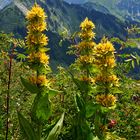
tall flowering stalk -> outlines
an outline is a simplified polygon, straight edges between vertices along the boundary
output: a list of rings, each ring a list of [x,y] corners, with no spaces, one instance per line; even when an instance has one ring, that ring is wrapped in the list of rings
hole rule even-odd
[[[94,50],[95,52],[95,58],[96,56],[95,62],[100,71],[95,80],[99,88],[99,93],[101,93],[96,96],[96,101],[100,104],[105,107],[111,107],[115,105],[116,103],[116,97],[110,93],[113,87],[118,87],[119,85],[119,80],[115,74],[114,74],[113,70],[116,65],[115,60],[115,55],[114,57],[115,50],[112,44],[105,38],[103,38],[101,42],[96,46]]]
[[[95,25],[87,18],[81,23],[80,28],[81,29],[79,35],[81,41],[79,44],[75,46],[76,50],[75,52],[77,56],[76,63],[75,63],[78,68],[78,73],[76,78],[76,75],[73,79],[77,86],[80,92],[80,95],[76,95],[76,104],[78,108],[78,112],[76,116],[74,128],[76,130],[79,128],[79,131],[74,132],[76,133],[75,138],[77,140],[85,140],[91,138],[93,138],[93,135],[92,130],[87,122],[87,118],[93,118],[94,132],[97,139],[97,136],[100,140],[104,140],[108,139],[108,140],[114,137],[109,131],[109,124],[108,115],[110,112],[110,110],[115,108],[117,99],[114,95],[115,91],[115,88],[119,86],[119,80],[115,74],[114,73],[114,67],[116,66],[115,59],[115,49],[113,45],[105,38],[103,38],[99,44],[96,44],[93,40],[95,37],[95,33],[92,31],[95,27]],[[91,110],[87,109],[90,108]],[[96,78],[95,76],[96,73]]]
[[[36,3],[35,3],[32,8],[27,14],[26,19],[28,20],[27,31],[28,29],[28,34],[26,38],[27,48],[28,57],[27,58],[27,63],[31,70],[34,72],[33,75],[28,78],[28,80],[21,78],[21,80],[26,89],[27,89],[32,93],[36,94],[34,101],[32,105],[31,114],[31,123],[18,112],[19,122],[20,125],[24,133],[23,133],[25,138],[31,140],[36,140],[45,139],[49,140],[51,139],[56,140],[60,132],[63,123],[64,115],[63,113],[62,116],[58,122],[50,132],[49,134],[47,133],[45,137],[46,138],[42,138],[42,132],[44,124],[49,118],[51,114],[51,104],[49,98],[49,93],[50,95],[53,91],[53,94],[60,92],[55,90],[54,90],[50,87],[51,81],[50,83],[51,79],[46,78],[50,71],[49,62],[49,56],[45,53],[49,50],[45,46],[48,45],[48,37],[43,33],[47,28],[46,20],[47,16],[45,14],[44,10]]]
[[[36,73],[34,75],[29,77],[30,82],[35,85],[39,88],[39,93],[37,93],[32,110],[33,117],[31,118],[36,118],[35,116],[40,119],[45,119],[45,121],[49,117],[51,112],[50,103],[48,98],[48,94],[46,90],[46,88],[49,88],[50,80],[46,78],[46,73],[47,75],[49,71],[50,73],[50,69],[48,65],[49,63],[49,57],[46,53],[46,52],[48,49],[44,47],[47,45],[48,45],[48,37],[42,32],[45,31],[47,29],[47,25],[45,21],[47,17],[45,14],[44,10],[37,4],[35,3],[31,10],[28,12],[26,17],[28,21],[27,30],[28,30],[28,34],[26,38],[28,55],[28,63],[29,67]],[[46,107],[48,109],[47,112],[40,111],[41,109],[39,103],[45,101],[44,99],[43,101],[43,96],[47,97],[46,98]]]
[[[94,79],[92,77],[92,72],[94,65],[94,58],[93,54],[94,46],[96,45],[94,41],[93,40],[95,37],[95,32],[94,34],[93,30],[95,27],[94,23],[87,18],[80,24],[80,31],[79,36],[81,40],[81,42],[77,45],[76,46],[76,53],[78,57],[76,61],[77,65],[78,64],[80,71],[79,80],[82,81],[84,85],[84,89],[82,94],[83,98],[87,99],[86,98],[88,94],[91,90],[91,86],[94,82]]]
[[[38,84],[36,85],[40,87],[42,86],[46,86],[48,85],[48,81],[46,78],[47,70],[49,62],[49,57],[46,53],[47,49],[45,47],[48,43],[48,37],[42,32],[46,30],[47,26],[46,22],[45,22],[47,15],[46,17],[44,10],[38,5],[36,3],[28,13],[26,17],[28,21],[27,30],[28,30],[28,34],[26,39],[28,50],[28,61],[30,68],[37,72],[35,77],[31,77],[30,79],[33,83]]]
[[[95,59],[95,63],[97,66],[99,70],[99,73],[95,79],[95,83],[97,84],[98,89],[98,93],[96,96],[96,100],[97,104],[101,105],[102,109],[104,109],[105,112],[99,111],[98,114],[99,115],[98,119],[95,119],[95,121],[98,125],[96,130],[100,131],[99,135],[97,136],[101,139],[105,139],[109,136],[107,136],[108,132],[107,125],[108,121],[107,119],[107,115],[110,111],[109,110],[115,108],[117,99],[116,98],[113,94],[114,90],[111,90],[119,86],[119,80],[115,74],[114,74],[113,70],[116,65],[115,61],[115,57],[114,52],[115,54],[115,49],[113,45],[109,42],[107,38],[104,37],[100,43],[94,48]],[[99,120],[99,116],[100,117],[102,121]]]
[[[74,140],[87,140],[93,138],[93,134],[91,129],[88,123],[86,116],[86,106],[91,100],[89,101],[90,96],[92,93],[93,92],[92,89],[94,86],[93,72],[94,64],[94,58],[93,51],[94,53],[94,48],[96,44],[93,40],[95,38],[95,34],[92,30],[96,27],[95,26],[92,21],[90,21],[87,17],[80,25],[80,31],[79,33],[80,43],[74,46],[75,50],[74,53],[76,54],[77,58],[74,64],[74,71],[76,68],[76,72],[75,76],[74,73],[72,76],[73,80],[76,85],[78,89],[79,94],[76,94],[75,97],[76,104],[77,108],[77,112],[75,114],[75,118],[73,124],[73,131],[74,133],[72,135]]]
[[[41,125],[43,120],[47,120],[50,115],[51,110],[50,105],[50,103],[48,97],[48,93],[44,90],[46,89],[44,88],[49,86],[49,81],[46,77],[46,75],[48,72],[49,57],[46,53],[47,49],[45,47],[48,43],[48,37],[42,32],[45,31],[47,29],[47,25],[45,21],[47,17],[45,14],[44,10],[36,3],[35,3],[31,10],[28,12],[26,17],[28,21],[27,30],[28,30],[28,34],[26,38],[28,55],[28,64],[31,69],[35,72],[34,75],[29,77],[29,80],[30,82],[38,87],[39,91],[37,94],[37,95],[33,104],[32,111],[32,120],[35,121],[39,120],[38,121],[37,126],[38,124],[38,134],[40,138],[41,136]],[[44,108],[43,110],[42,106],[46,107],[47,112],[43,111],[46,109]],[[46,99],[46,103],[45,101]],[[44,100],[44,104],[43,102]]]

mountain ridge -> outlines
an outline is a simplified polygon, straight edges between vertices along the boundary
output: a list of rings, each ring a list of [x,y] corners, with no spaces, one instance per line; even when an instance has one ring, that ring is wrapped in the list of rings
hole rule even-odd
[[[125,3],[124,0],[109,0],[111,1],[103,0],[72,0],[58,0],[62,3],[67,2],[70,4],[74,4],[72,3],[83,5],[90,2],[93,6],[95,10],[102,12],[104,12],[103,9],[106,9],[105,11],[106,14],[106,11],[107,10],[113,15],[120,19],[126,21],[124,20],[136,21],[140,22],[140,1],[136,0],[125,0]],[[22,3],[29,6],[29,5],[33,4],[34,1],[32,0],[0,0],[0,10],[1,10],[5,7],[11,4],[12,3]],[[45,4],[48,0],[39,0]],[[101,11],[100,9],[99,7],[101,7]],[[54,0],[52,0],[53,3]]]
[[[90,9],[90,10],[85,6],[81,5],[69,4],[60,0],[47,0],[47,4],[45,0],[37,0],[37,2],[45,11],[48,17],[47,19],[48,27],[48,32],[46,32],[50,39],[48,48],[51,48],[50,55],[51,59],[51,63],[54,65],[61,64],[59,63],[66,65],[71,64],[69,63],[73,61],[73,57],[67,55],[66,52],[68,50],[68,46],[70,45],[69,41],[65,41],[62,45],[64,47],[58,47],[59,43],[62,38],[60,37],[59,33],[64,31],[64,29],[68,29],[68,33],[71,34],[79,30],[79,26],[82,21],[87,17],[95,23],[96,28],[95,33],[96,31],[96,41],[97,41],[104,35],[109,36],[107,37],[117,36],[121,38],[125,38],[125,23],[122,22],[117,18],[111,15],[106,13],[106,14],[101,12],[94,9]],[[17,2],[15,1],[10,4],[0,11],[0,28],[1,32],[2,30],[7,33],[13,32],[17,38],[22,37],[22,38],[26,36],[26,24],[25,15],[27,11],[31,8],[34,2],[33,0],[20,0]]]
[[[102,6],[110,11],[110,13],[114,15],[115,16],[116,16],[122,20],[125,20],[136,21],[140,22],[140,0],[82,0],[77,2],[74,0],[64,0],[70,3],[84,4],[89,2],[94,4]],[[97,10],[99,10],[98,8]]]
[[[123,30],[120,24],[121,24],[124,26],[122,22],[118,19],[113,16],[106,13],[102,13],[101,11],[97,11],[94,9],[88,9],[86,6],[80,5],[69,4],[61,1],[62,0],[47,0],[47,3],[45,3],[45,1],[40,0],[36,1],[44,8],[46,13],[48,14],[48,18],[49,26],[50,30],[55,32],[59,32],[63,31],[64,28],[70,29],[70,32],[74,32],[74,31],[79,29],[79,25],[85,17],[88,17],[95,22],[97,30],[102,33],[110,36],[111,34],[109,33],[107,28],[112,28],[105,23],[108,21],[104,21],[104,17],[105,18],[112,24],[115,24],[112,26],[116,26],[116,30]],[[22,19],[23,19],[28,9],[29,10],[33,4],[33,1],[31,0],[27,2],[26,1],[28,0],[26,0],[23,2],[20,0],[19,2],[15,1],[10,5],[6,8],[1,11],[0,14],[1,19],[0,22],[1,27],[2,29],[3,25],[2,23],[5,19],[7,23],[8,21],[4,15],[6,15],[5,14],[13,17],[13,18],[21,15]],[[11,9],[13,13],[13,11],[14,7],[16,9],[14,15],[12,16],[8,10],[9,9]],[[23,20],[23,24],[21,23],[19,24],[24,25],[25,19]],[[19,13],[17,12],[18,10],[19,8]],[[116,32],[112,33],[115,34],[115,33]],[[99,35],[100,37],[102,36],[100,35]],[[109,18],[110,16],[110,20]]]

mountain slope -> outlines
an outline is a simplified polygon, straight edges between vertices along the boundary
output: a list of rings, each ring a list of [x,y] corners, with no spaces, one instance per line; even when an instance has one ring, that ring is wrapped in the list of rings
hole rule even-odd
[[[97,36],[100,37],[104,34],[111,36],[117,35],[118,36],[122,36],[124,32],[124,24],[119,20],[113,16],[112,16],[108,14],[97,11],[93,9],[89,9],[85,6],[79,5],[70,4],[66,3],[61,0],[47,0],[47,4],[45,0],[38,0],[38,2],[45,10],[48,16],[49,29],[54,32],[59,32],[64,30],[64,28],[70,29],[70,32],[73,32],[79,29],[79,25],[82,20],[86,17],[88,17],[95,23]],[[11,4],[2,10],[0,12],[0,29],[3,30],[7,32],[14,31],[14,32],[20,28],[25,28],[25,20],[24,16],[26,13],[28,8],[29,10],[32,5],[34,0],[19,0],[17,1],[19,2],[15,1]]]
[[[73,0],[64,0],[70,3],[79,3],[77,4],[89,3],[89,5],[93,5],[94,9],[101,11],[100,10],[99,5],[101,8],[101,6],[107,9],[108,9],[108,11],[115,16],[116,16],[121,19],[123,20],[127,19],[133,21],[140,21],[140,0],[81,0],[77,1]]]
[[[69,29],[69,33],[72,33],[78,30],[79,30],[79,24],[87,17],[92,20],[95,24],[96,26],[96,30],[95,30],[97,38],[101,38],[104,34],[110,37],[113,36],[118,36],[122,38],[124,38],[125,34],[125,24],[115,17],[109,14],[107,14],[97,11],[93,9],[88,9],[86,6],[80,5],[69,4],[60,0],[47,0],[47,4],[45,0],[37,0],[37,1],[45,10],[48,16],[49,31],[47,34],[49,35],[50,43],[49,41],[49,46],[51,49],[51,57],[53,61],[52,63],[57,63],[58,60],[60,62],[58,63],[69,64],[72,60],[72,58],[67,56],[65,53],[67,49],[67,47],[70,45],[68,41],[64,43],[62,48],[56,46],[59,46],[60,37],[58,33],[59,32],[63,31],[65,28]],[[14,32],[15,35],[19,37],[24,37],[26,34],[26,24],[25,15],[28,9],[30,9],[34,2],[34,0],[14,0],[12,3],[0,11],[0,30],[2,30],[8,33],[9,32]]]
[[[85,2],[90,2],[95,4],[99,4],[99,5],[103,6],[109,10],[111,14],[112,13],[115,17],[116,16],[124,20],[127,19],[134,21],[134,20],[136,21],[140,21],[140,0],[85,0]]]

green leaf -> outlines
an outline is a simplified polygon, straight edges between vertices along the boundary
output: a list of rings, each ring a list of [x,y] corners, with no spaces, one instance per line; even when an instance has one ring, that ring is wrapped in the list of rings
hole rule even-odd
[[[45,140],[57,140],[59,134],[60,134],[63,124],[64,117],[64,113],[63,113],[60,119],[50,132],[48,136]]]
[[[94,140],[98,140],[100,139],[96,136],[96,137],[92,139]]]
[[[135,68],[135,64],[133,59],[131,63],[132,64],[132,68]]]
[[[135,58],[137,57],[132,54],[129,55],[134,59],[137,59]]]
[[[48,96],[54,96],[58,94],[59,93],[63,93],[63,91],[59,91],[54,89],[49,88],[48,94],[50,95]]]
[[[92,132],[91,131],[90,127],[89,126],[86,121],[82,121],[84,122],[81,122],[82,133],[84,134],[80,134],[85,136],[84,140],[93,140],[93,136],[94,137]],[[84,138],[82,136],[82,139],[81,140]]]
[[[94,115],[96,112],[99,106],[98,104],[90,103],[89,102],[86,106],[86,118],[88,118]]]
[[[26,89],[32,93],[39,93],[39,88],[35,85],[30,82],[22,77],[21,76],[21,81],[23,85]]]
[[[101,133],[100,129],[99,125],[100,127],[101,121],[100,114],[96,114],[95,117],[94,124],[95,122],[95,132],[98,137],[102,139],[102,137],[103,137]],[[98,111],[98,113],[99,113],[99,112]]]
[[[0,133],[2,129],[2,117],[0,117]]]
[[[136,57],[136,61],[138,66],[140,63],[140,58],[137,54]]]
[[[38,137],[35,132],[32,126],[27,119],[22,116],[23,115],[18,112],[18,116],[20,127],[23,133],[23,136],[28,140],[39,140]]]
[[[69,72],[71,76],[73,81],[77,87],[80,91],[82,93],[87,93],[89,90],[89,86],[85,84],[85,82],[84,81],[80,81],[79,79],[74,78],[73,74],[70,72]]]
[[[92,132],[90,133],[89,134],[87,138],[87,140],[94,140],[94,136]]]
[[[133,60],[132,59],[129,59],[125,60],[125,62],[129,62]]]
[[[114,93],[121,94],[124,92],[118,89],[120,88],[114,87],[113,86],[110,90],[110,92],[116,94]]]
[[[73,121],[73,125],[72,129],[73,127],[72,135],[72,139],[77,140],[93,140],[94,137],[92,132],[90,128],[88,123],[87,122],[85,118],[81,117],[81,115],[79,114],[76,116],[75,117]]]
[[[81,93],[87,93],[89,90],[89,85],[84,82],[85,81],[79,81],[81,80],[75,78],[73,79],[74,81]]]
[[[40,120],[48,120],[49,116],[50,118],[51,112],[51,106],[50,102],[48,98],[48,94],[47,93],[44,95],[45,94],[41,95],[43,94],[38,94],[35,98],[32,109],[32,116],[33,120],[39,119]]]
[[[22,54],[18,52],[17,59],[18,59],[22,61],[26,59],[26,55]]]
[[[79,112],[80,110],[81,115],[83,116],[87,115],[84,113],[86,113],[85,104],[83,98],[82,100],[82,96],[81,98],[77,93],[75,99],[76,100],[76,104],[78,109]]]
[[[62,47],[63,40],[61,39],[59,43],[59,46]]]

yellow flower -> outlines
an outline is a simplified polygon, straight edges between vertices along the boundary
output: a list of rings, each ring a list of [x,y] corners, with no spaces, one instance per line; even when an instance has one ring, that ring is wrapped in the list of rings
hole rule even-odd
[[[43,31],[47,28],[46,22],[34,22],[30,23],[27,27],[28,30],[32,32],[38,31],[42,32]]]
[[[114,54],[115,49],[111,42],[107,41],[107,42],[100,43],[96,46],[94,52],[95,50],[95,53],[99,54],[104,55],[108,53],[113,53]]]
[[[34,34],[28,34],[27,38],[26,36],[27,45],[30,47],[37,45],[39,45],[41,47],[42,46],[46,46],[48,43],[48,37],[44,34],[38,34],[40,35],[36,34],[38,35]]]
[[[42,44],[44,46],[48,44],[48,37],[44,34],[43,33],[40,37],[38,43],[39,41],[41,45]]]
[[[49,56],[45,54],[47,53],[43,53],[39,52],[38,55],[38,57],[40,61],[40,63],[47,64],[49,63]]]
[[[31,81],[31,83],[36,84],[42,86],[48,86],[50,81],[46,79],[46,76],[44,75],[40,75],[37,77],[35,76],[29,77],[29,81]]]
[[[85,82],[94,84],[95,83],[95,79],[90,77],[89,78],[85,76],[86,77],[82,77],[80,80]]]
[[[95,80],[96,82],[100,82],[104,83],[107,82],[108,78],[107,80],[107,76],[102,75],[98,75],[100,76],[97,76]]]
[[[102,57],[104,56],[100,57],[102,56],[97,56],[94,62],[95,62],[95,63],[99,68],[100,66],[101,71],[102,70],[106,67],[108,68],[112,68],[116,66],[115,60],[114,56]]]
[[[37,78],[37,84],[43,86],[47,86],[49,84],[49,80],[47,80],[45,75],[39,75]]]
[[[95,33],[93,32],[91,31],[93,30],[86,32],[81,32],[80,35],[79,35],[82,40],[89,40],[89,41],[93,39],[95,37]]]
[[[95,28],[95,27],[94,23],[87,18],[80,24],[81,31],[82,30],[91,30]]]
[[[89,64],[93,63],[93,57],[92,56],[84,55],[79,57],[79,61],[82,63]]]
[[[37,80],[36,76],[31,76],[33,77],[29,77],[29,81],[33,84],[36,84]]]
[[[103,106],[106,107],[111,107],[115,105],[117,100],[116,101],[116,97],[114,95],[110,94],[106,95],[107,94],[100,94],[102,95],[97,95],[96,98],[96,102],[97,102]]]
[[[119,86],[119,80],[116,75],[112,74],[114,75],[110,75],[108,78],[108,81],[114,85],[115,86]]]
[[[88,20],[88,18],[86,18],[81,24],[80,26],[81,30],[80,35],[79,33],[79,37],[83,40],[87,40],[90,41],[91,40],[95,37],[95,33],[92,31],[95,27],[95,26],[92,21]]]
[[[34,62],[38,61],[39,62],[43,64],[48,64],[49,62],[49,56],[45,54],[47,53],[44,52],[39,52],[35,53],[31,53],[28,57],[29,61]]]
[[[112,74],[114,75],[110,75],[108,76],[104,74],[97,76],[95,80],[96,82],[103,83],[109,83],[113,86],[119,86],[119,80],[116,75]]]
[[[26,17],[29,21],[32,20],[37,20],[37,18],[42,19],[40,20],[45,20],[46,16],[44,11],[38,4],[34,4],[34,5],[30,11],[28,12]]]
[[[93,21],[88,20],[88,18],[86,18],[81,24],[80,26],[81,30],[79,34],[79,38],[80,37],[82,41],[76,46],[77,52],[76,50],[77,54],[79,54],[77,61],[80,65],[85,67],[84,69],[88,68],[86,67],[84,66],[86,65],[90,65],[91,67],[91,63],[92,65],[94,60],[93,53],[93,49],[96,44],[92,39],[95,37],[95,33],[91,30],[96,27],[95,26],[92,22]]]
[[[114,57],[111,57],[110,59],[110,57],[106,59],[105,66],[108,67],[112,68],[115,67],[116,64],[115,61]]]
[[[43,74],[48,71],[44,69],[49,63],[49,56],[45,53],[48,49],[47,50],[45,46],[48,44],[48,38],[43,32],[47,27],[47,25],[45,21],[46,17],[44,10],[38,5],[36,3],[32,8],[27,14],[26,18],[28,19],[28,24],[27,26],[28,34],[26,38],[26,41],[28,49],[28,54],[29,54],[28,58],[28,62],[31,62],[29,66],[34,70],[36,70],[36,67],[34,66],[38,66],[37,73],[38,73],[37,76],[33,76],[28,79],[32,82],[32,83],[37,85],[38,86],[49,86],[50,82],[50,81],[46,79],[46,75]],[[40,64],[44,66],[43,69],[40,66]]]
[[[83,41],[81,42],[80,42],[78,46],[79,50],[89,49],[92,50],[96,44],[95,42],[89,41]]]
[[[9,54],[5,51],[1,50],[1,52],[0,53],[2,58],[9,56],[7,55]]]

